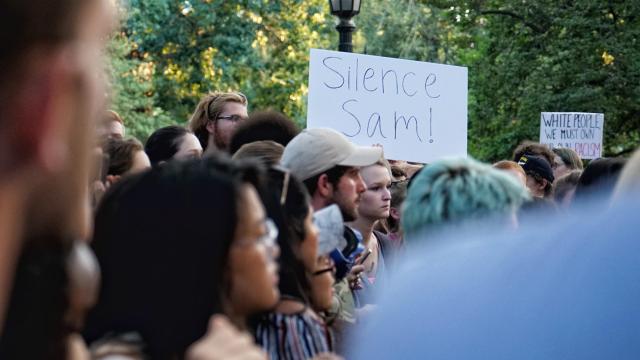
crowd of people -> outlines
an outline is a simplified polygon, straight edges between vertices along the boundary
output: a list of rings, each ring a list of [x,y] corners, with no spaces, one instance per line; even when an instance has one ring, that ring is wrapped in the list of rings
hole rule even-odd
[[[212,92],[202,97],[186,126],[172,125],[155,130],[143,143],[126,135],[126,118],[105,109],[100,50],[112,28],[112,10],[108,1],[36,0],[29,2],[3,1],[0,19],[5,49],[0,55],[0,220],[0,358],[13,359],[269,359],[394,358],[391,348],[421,332],[421,325],[437,334],[437,327],[472,328],[486,319],[456,314],[447,304],[474,304],[473,295],[490,301],[493,293],[441,285],[466,265],[462,251],[442,251],[446,238],[478,233],[480,222],[517,240],[528,217],[569,218],[586,199],[596,198],[602,208],[614,207],[618,201],[632,199],[640,188],[640,150],[630,158],[599,158],[585,163],[572,148],[554,148],[527,140],[517,145],[511,158],[488,164],[469,158],[451,158],[423,165],[385,157],[381,145],[357,146],[336,130],[325,128],[301,129],[284,114],[274,111],[249,111],[250,100],[240,92]],[[397,350],[404,357],[420,358],[427,353],[418,339]],[[424,249],[427,255],[409,273],[412,280],[406,287],[397,279]],[[395,345],[370,330],[370,325],[401,337]],[[455,344],[439,339],[441,354],[458,354]],[[422,283],[412,277],[429,279],[417,298],[410,296]],[[453,267],[441,262],[457,255],[461,263]],[[483,301],[473,310],[482,314]],[[518,259],[496,250],[503,258]],[[546,295],[534,294],[542,304]],[[472,345],[465,355],[473,357]],[[637,333],[638,324],[628,332]]]

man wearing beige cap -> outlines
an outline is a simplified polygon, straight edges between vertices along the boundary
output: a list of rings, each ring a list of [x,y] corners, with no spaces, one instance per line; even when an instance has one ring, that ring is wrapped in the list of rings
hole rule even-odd
[[[372,165],[382,157],[382,147],[363,147],[354,145],[343,135],[333,130],[325,128],[305,129],[286,146],[280,163],[290,170],[294,176],[303,181],[309,192],[313,208],[317,211],[334,204],[338,205],[344,221],[354,221],[358,216],[358,206],[361,194],[366,190],[366,186],[360,174],[360,167]],[[354,266],[353,258],[357,252],[359,241],[353,231],[344,225],[344,237],[338,246],[340,249],[331,253],[338,270],[334,287],[334,302],[330,310],[326,313],[335,335],[336,349],[339,353],[343,345],[344,335],[356,321],[355,305],[350,284],[357,278],[364,268],[360,265]]]
[[[338,204],[345,221],[354,221],[357,217],[357,211],[360,195],[366,188],[359,171],[361,167],[373,164],[382,156],[382,149],[378,147],[363,147],[352,144],[345,136],[334,130],[326,128],[315,128],[313,129],[305,129],[286,146],[282,157],[281,164],[300,180],[304,182],[312,198],[312,206],[316,211],[333,204]]]

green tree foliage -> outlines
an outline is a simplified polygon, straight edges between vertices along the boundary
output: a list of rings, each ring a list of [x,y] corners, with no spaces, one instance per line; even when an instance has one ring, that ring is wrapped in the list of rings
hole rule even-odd
[[[115,67],[122,73],[146,63],[151,73],[151,81],[124,77],[117,80],[124,91],[117,92],[114,101],[116,108],[123,109],[125,118],[142,111],[144,118],[126,122],[134,129],[133,133],[143,139],[155,127],[169,123],[185,123],[201,97],[208,91],[240,91],[248,95],[251,110],[270,108],[282,111],[302,123],[306,116],[306,104],[309,51],[310,47],[327,48],[334,32],[329,25],[332,20],[325,0],[299,1],[293,0],[269,1],[197,1],[129,0],[123,30],[129,50],[128,61]],[[132,97],[142,97],[148,106],[140,107]],[[113,60],[122,55],[116,51]]]
[[[143,139],[154,130],[172,122],[171,117],[165,112],[163,108],[157,105],[157,97],[154,87],[153,77],[154,73],[154,64],[138,55],[135,44],[130,41],[123,32],[115,35],[109,44],[108,51],[110,55],[109,73],[111,81],[112,108],[123,116],[128,135]]]
[[[592,0],[534,1],[510,0],[374,0],[364,2],[361,13],[355,19],[359,29],[354,38],[356,51],[370,54],[469,66],[469,150],[471,155],[486,161],[507,158],[520,140],[538,138],[540,111],[570,111],[601,112],[605,113],[605,154],[610,156],[631,151],[640,141],[640,49],[638,45],[640,2],[605,2]],[[251,110],[268,108],[283,111],[303,125],[305,121],[309,48],[336,48],[337,36],[327,0],[255,0],[233,1],[201,0],[196,1],[130,0],[122,31],[112,42],[112,73],[114,77],[114,107],[121,112],[133,134],[142,139],[155,128],[168,123],[185,123],[200,97],[209,90],[240,90],[249,96]]]
[[[460,2],[453,7],[449,1],[441,7],[448,6],[450,18],[465,32],[473,35],[478,53],[466,60],[464,65],[470,66],[469,88],[474,101],[470,103],[470,125],[469,136],[470,152],[481,159],[492,160],[509,157],[512,148],[523,139],[537,140],[539,135],[540,111],[568,111],[601,112],[605,114],[605,153],[610,156],[628,152],[638,146],[640,138],[640,104],[637,100],[640,93],[640,49],[637,44],[640,33],[639,13],[640,2],[605,2],[589,0],[558,1],[540,0],[535,2],[509,0]]]

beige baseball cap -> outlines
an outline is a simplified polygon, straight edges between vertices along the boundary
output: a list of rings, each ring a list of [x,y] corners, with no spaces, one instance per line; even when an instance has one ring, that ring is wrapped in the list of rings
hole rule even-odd
[[[367,147],[353,145],[343,134],[328,128],[314,128],[304,130],[289,142],[282,155],[281,164],[286,168],[290,170],[292,174],[302,181],[306,180],[338,165],[342,166],[357,167],[372,165],[382,157],[382,147]]]

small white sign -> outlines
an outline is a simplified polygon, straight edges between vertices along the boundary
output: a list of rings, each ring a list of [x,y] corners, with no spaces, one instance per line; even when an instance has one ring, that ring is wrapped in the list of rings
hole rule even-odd
[[[575,150],[582,159],[594,159],[602,156],[604,118],[604,114],[600,113],[564,112],[541,112],[540,139],[540,143],[546,144],[552,148],[556,148],[563,147]]]
[[[381,144],[384,148],[385,156],[390,159],[429,163],[444,157],[457,156],[467,156],[467,67],[462,67],[342,52],[311,49],[307,122],[308,128],[321,127],[332,128],[346,135],[352,142],[361,145]]]

